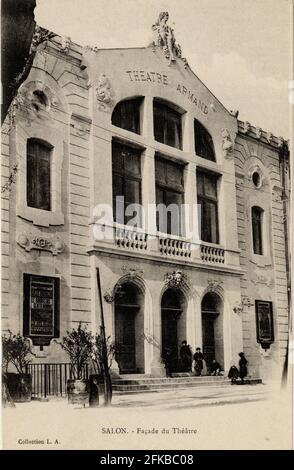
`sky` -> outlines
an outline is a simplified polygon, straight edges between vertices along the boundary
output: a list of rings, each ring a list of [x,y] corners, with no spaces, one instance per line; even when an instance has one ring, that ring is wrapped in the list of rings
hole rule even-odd
[[[73,41],[81,45],[90,45],[104,48],[148,46],[153,39],[151,27],[161,11],[169,11],[169,24],[173,27],[176,40],[181,46],[183,55],[194,72],[227,108],[239,110],[239,118],[274,134],[290,138],[290,128],[289,83],[293,79],[292,48],[291,0],[49,0],[37,0],[35,15],[38,24],[61,35],[70,36]]]

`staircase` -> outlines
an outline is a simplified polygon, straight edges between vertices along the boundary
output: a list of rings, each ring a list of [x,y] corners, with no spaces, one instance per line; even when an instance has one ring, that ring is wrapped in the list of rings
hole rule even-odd
[[[118,378],[112,381],[114,394],[129,394],[136,393],[157,392],[175,389],[179,388],[202,387],[214,386],[221,387],[230,385],[230,381],[227,377],[219,376],[205,376],[197,377],[191,373],[174,373],[171,378],[157,378],[140,374],[134,374],[122,375]],[[261,379],[248,379],[244,382],[247,384],[256,384],[261,383]]]

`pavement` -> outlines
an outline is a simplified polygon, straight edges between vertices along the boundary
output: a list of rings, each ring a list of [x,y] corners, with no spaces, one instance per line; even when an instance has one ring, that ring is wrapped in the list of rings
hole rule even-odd
[[[48,401],[36,401],[16,404],[16,408],[4,408],[2,414],[3,430],[3,445],[5,449],[27,450],[32,449],[72,449],[209,449],[292,449],[291,431],[292,427],[291,397],[287,390],[282,390],[276,386],[259,384],[255,385],[214,386],[124,395],[114,395],[111,407],[85,408],[79,405],[69,405],[66,399],[52,399]]]

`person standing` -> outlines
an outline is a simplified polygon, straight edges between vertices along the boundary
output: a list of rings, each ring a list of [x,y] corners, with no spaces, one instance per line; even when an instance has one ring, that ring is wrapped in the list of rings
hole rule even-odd
[[[183,372],[191,372],[192,364],[192,354],[190,346],[188,345],[186,340],[185,339],[182,343],[180,350],[181,367]]]
[[[166,376],[167,378],[171,378],[173,376],[171,375],[172,369],[173,353],[172,349],[166,347],[163,356],[163,360],[165,367],[166,372]]]
[[[195,370],[196,376],[200,376],[203,369],[203,364],[204,356],[202,352],[201,353],[201,348],[197,347],[199,348],[196,348],[196,351],[193,357],[193,358],[195,362]]]
[[[248,362],[243,352],[240,352],[239,355],[240,358],[239,363],[239,376],[241,379],[241,384],[244,384],[244,378],[247,376],[248,372],[247,366]]]
[[[237,380],[239,376],[239,372],[237,368],[234,364],[232,364],[229,370],[228,374],[228,378],[231,379],[231,383],[232,385],[237,383]]]

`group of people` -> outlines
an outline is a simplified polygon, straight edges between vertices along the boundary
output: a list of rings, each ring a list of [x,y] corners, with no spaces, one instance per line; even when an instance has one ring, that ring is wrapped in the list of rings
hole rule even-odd
[[[201,352],[201,348],[197,347],[193,358],[195,362],[194,368],[196,377],[201,375],[204,368],[205,360],[203,353]],[[222,368],[220,364],[214,358],[208,366],[208,371],[209,375],[221,375]]]
[[[194,360],[194,368],[196,377],[201,375],[206,364],[205,359],[200,347],[196,348],[196,351],[193,356],[190,346],[185,339],[184,341],[182,341],[179,353],[180,359],[179,370],[182,372],[191,372],[193,360]],[[247,366],[248,362],[243,352],[239,352],[240,361],[239,362],[239,369],[234,365],[231,366],[227,377],[231,379],[232,384],[237,383],[237,379],[240,377],[242,385],[244,383],[244,379],[247,375]],[[170,349],[166,349],[163,357],[166,370],[166,376],[171,378],[171,374],[175,361],[175,356],[174,351]],[[208,373],[213,376],[222,375],[222,367],[214,358],[208,367]]]

